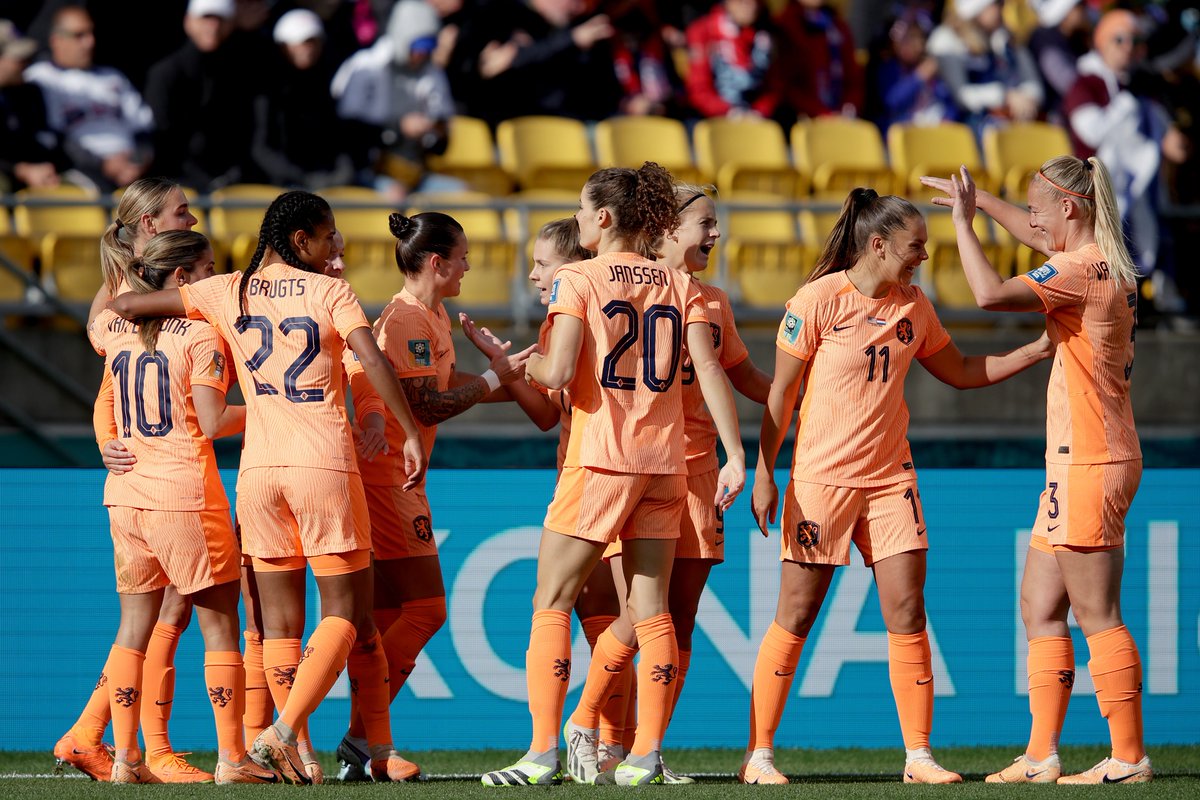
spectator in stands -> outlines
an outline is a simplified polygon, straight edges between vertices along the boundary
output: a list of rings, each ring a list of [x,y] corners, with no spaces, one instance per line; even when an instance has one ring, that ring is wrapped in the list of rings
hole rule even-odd
[[[10,20],[0,19],[0,193],[9,193],[26,187],[47,188],[58,186],[61,181],[61,171],[67,168],[68,162],[59,144],[59,135],[48,126],[44,97],[40,88],[23,80],[23,73],[37,50],[36,42],[22,36]]]
[[[248,156],[250,150],[255,91],[265,72],[264,52],[230,38],[234,28],[235,0],[189,0],[183,24],[189,40],[181,49],[152,66],[147,77],[146,97],[154,112],[156,124],[156,172],[205,193],[229,184],[260,179]]]
[[[1092,50],[1078,61],[1078,78],[1065,96],[1063,107],[1076,156],[1084,159],[1097,155],[1110,172],[1126,231],[1131,240],[1131,254],[1142,275],[1151,278],[1156,308],[1161,311],[1183,310],[1172,277],[1156,269],[1160,236],[1158,180],[1163,159],[1179,165],[1187,159],[1187,141],[1178,128],[1174,127],[1162,106],[1130,90],[1129,83],[1132,72],[1145,54],[1143,36],[1138,16],[1126,9],[1107,11],[1096,25]]]
[[[1080,0],[1032,0],[1031,4],[1037,15],[1039,27],[1032,32],[1028,41],[1028,47],[1043,81],[1044,105],[1049,120],[1058,124],[1065,124],[1061,114],[1062,99],[1077,78],[1076,61],[1088,51],[1091,27],[1085,4]]]
[[[398,202],[425,179],[427,156],[444,152],[448,141],[448,126],[456,108],[446,73],[431,60],[436,47],[440,21],[435,9],[423,0],[401,0],[394,8],[385,34],[370,48],[359,51],[341,66],[334,77],[332,89],[340,117],[376,128],[381,149],[378,160],[379,188]]]
[[[774,46],[766,12],[760,0],[722,0],[707,14],[687,27],[689,69],[687,77],[688,98],[694,109],[705,117],[753,115],[769,117],[775,113],[781,96],[773,72]]]
[[[336,66],[329,61],[324,50],[325,32],[321,18],[309,9],[297,8],[284,13],[274,25],[273,36],[279,51],[278,64],[255,101],[253,157],[268,183],[282,187],[316,190],[329,186],[355,183],[357,168],[351,154],[364,152],[353,140],[351,125],[341,125],[330,85]]]
[[[683,115],[685,103],[683,83],[675,67],[671,45],[664,33],[665,28],[653,0],[614,0],[602,6],[617,31],[612,41],[614,66],[622,91],[619,110],[623,114],[679,117]]]
[[[584,5],[581,0],[496,0],[481,5],[464,19],[457,42],[462,54],[452,83],[461,112],[489,120],[493,124],[507,118],[535,114],[557,115],[588,121],[603,119],[616,113],[621,93],[613,66],[611,41],[615,31],[607,15],[601,14],[578,20]]]
[[[940,74],[950,88],[966,119],[979,135],[987,125],[1011,120],[1028,121],[1038,117],[1043,96],[1041,81],[1030,53],[1017,43],[1004,25],[1002,14],[1003,0],[955,0],[954,9],[932,33],[928,43],[929,52],[938,60]]]
[[[61,135],[64,149],[73,166],[103,192],[126,186],[146,174],[153,156],[151,141],[154,119],[149,107],[127,77],[111,67],[99,67],[94,64],[95,32],[92,17],[82,5],[66,5],[54,13],[49,38],[49,58],[30,65],[25,74],[26,80],[41,87],[45,99],[49,125]]]
[[[780,41],[787,44],[777,48],[777,62],[782,93],[781,121],[789,127],[797,118],[840,115],[855,117],[862,115],[865,103],[865,75],[857,60],[855,43],[849,25],[826,0],[790,0],[774,19]]]
[[[958,112],[952,93],[939,74],[937,60],[928,53],[926,47],[928,18],[917,15],[905,14],[893,22],[888,33],[888,42],[877,55],[877,62],[872,65],[873,91],[877,98],[878,107],[874,119],[884,133],[892,123],[911,123],[921,125],[935,125],[941,122],[958,120]]]

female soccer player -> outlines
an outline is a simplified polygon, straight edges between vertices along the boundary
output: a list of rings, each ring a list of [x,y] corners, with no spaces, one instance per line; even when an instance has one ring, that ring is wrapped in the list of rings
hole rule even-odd
[[[555,276],[549,310],[552,326],[545,354],[530,356],[527,375],[550,390],[570,386],[573,406],[572,430],[564,467],[548,511],[540,549],[527,671],[533,738],[529,752],[516,765],[482,776],[485,786],[556,783],[562,781],[557,749],[559,724],[570,671],[570,609],[608,542],[623,539],[628,604],[642,655],[638,677],[638,728],[632,751],[611,774],[617,784],[662,783],[660,750],[678,670],[678,650],[666,600],[670,572],[687,490],[682,431],[681,352],[685,333],[705,397],[714,414],[729,460],[719,476],[713,503],[726,508],[744,484],[744,464],[733,401],[716,356],[699,292],[686,280],[649,259],[660,239],[678,226],[673,180],[664,168],[647,161],[640,169],[612,168],[594,172],[582,190],[578,215],[581,245],[598,253],[596,259],[561,267]]]
[[[1131,408],[1130,383],[1134,355],[1136,268],[1125,245],[1111,178],[1101,160],[1061,156],[1045,162],[1027,190],[1028,212],[983,192],[978,192],[965,168],[949,179],[923,178],[923,183],[947,193],[933,201],[952,208],[963,267],[979,307],[999,311],[1043,311],[1051,340],[1059,346],[1049,381],[1047,405],[1047,484],[1041,496],[1022,581],[1021,608],[1029,644],[1028,673],[1032,727],[1027,749],[1012,765],[986,778],[991,782],[1052,782],[1082,784],[1150,782],[1154,773],[1144,747],[1141,703],[1142,667],[1137,646],[1121,619],[1120,592],[1124,561],[1124,519],[1140,482],[1142,459]],[[1073,684],[1075,661],[1067,618],[1072,609],[1089,645],[1089,666],[1102,716],[1109,721],[1112,755],[1081,774],[1062,776],[1056,749]],[[1050,257],[1046,264],[1026,274],[1003,281],[988,262],[970,227],[977,205],[1024,243]]]
[[[692,638],[699,601],[712,567],[724,560],[724,528],[722,516],[712,501],[717,484],[716,430],[698,386],[689,357],[685,354],[682,368],[685,455],[688,479],[688,494],[670,578],[669,605],[680,652],[679,670],[671,705],[672,712],[682,690],[690,662]],[[765,404],[772,379],[755,366],[738,334],[727,295],[719,289],[701,282],[695,275],[708,267],[709,256],[720,235],[715,204],[704,187],[678,183],[674,197],[679,210],[679,227],[663,239],[659,264],[689,276],[704,300],[714,351],[729,380],[743,395]],[[580,701],[567,724],[567,769],[577,781],[592,782],[597,774],[613,767],[624,755],[621,741],[609,739],[597,727],[599,711],[613,693],[631,694],[620,685],[623,667],[628,670],[636,651],[636,636],[627,615],[623,615],[599,639]],[[619,592],[623,592],[623,562],[619,540],[605,551]],[[693,783],[664,767],[665,783]]]
[[[403,446],[407,490],[419,482],[427,462],[417,440],[418,431],[404,394],[369,331],[369,325],[348,283],[321,274],[332,253],[336,221],[326,200],[308,192],[292,191],[279,195],[266,210],[254,258],[245,272],[214,277],[207,283],[144,295],[122,294],[112,305],[125,318],[177,315],[208,319],[231,347],[247,403],[247,423],[238,484],[237,511],[245,550],[251,554],[262,604],[265,669],[280,676],[272,685],[280,718],[258,736],[250,749],[293,783],[310,783],[296,748],[296,734],[331,687],[356,642],[365,652],[378,652],[381,645],[371,614],[369,526],[343,398],[341,356],[347,344],[358,356],[364,370],[409,437]],[[301,656],[298,630],[303,631],[305,563],[311,563],[321,597],[323,615]],[[360,679],[359,691],[386,692],[386,660],[378,659],[371,679]],[[379,768],[384,775],[392,759],[383,757]]]
[[[103,281],[89,312],[89,325],[123,286],[128,263],[141,254],[148,241],[160,232],[192,229],[198,222],[181,187],[168,179],[152,177],[139,179],[124,189],[114,219],[101,237],[101,266]],[[213,775],[190,764],[182,755],[174,752],[167,732],[174,696],[174,658],[180,637],[192,618],[191,602],[168,585],[164,592],[158,619],[147,650],[144,671],[141,729],[146,745],[145,758],[155,776],[169,783],[213,781]],[[107,693],[97,686],[76,723],[57,743],[53,751],[60,764],[68,763],[96,780],[107,780],[112,770],[112,758],[100,741],[110,718]],[[112,423],[113,393],[110,375],[106,374],[98,397],[100,418],[109,419],[108,430],[99,443],[103,463],[116,475],[132,469],[136,459],[126,448]]]
[[[934,690],[923,598],[928,538],[906,433],[909,416],[903,397],[904,380],[914,359],[940,380],[959,389],[994,384],[1050,356],[1048,338],[1003,354],[964,357],[951,341],[927,298],[911,281],[915,270],[926,258],[926,222],[909,201],[857,187],[849,195],[812,274],[790,301],[777,336],[776,368],[762,424],[752,507],[764,536],[779,504],[773,469],[803,383],[804,389],[791,476],[783,509],[782,573],[777,614],[761,645],[755,667],[751,704],[751,738],[739,777],[745,783],[788,783],[773,765],[773,742],[806,636],[816,618],[837,566],[848,564],[852,541],[874,573],[889,644],[889,672],[906,750],[905,783],[953,783],[962,778],[936,764],[929,749]]]
[[[106,436],[114,423],[138,462],[130,472],[107,477],[104,504],[109,507],[121,610],[121,624],[102,677],[110,698],[116,750],[110,778],[115,783],[163,783],[141,758],[137,736],[146,650],[157,622],[164,589],[168,582],[197,606],[206,649],[205,678],[216,721],[220,755],[215,775],[217,783],[272,783],[278,776],[251,761],[246,754],[240,712],[244,697],[244,674],[239,642],[238,582],[240,557],[229,517],[228,501],[218,473],[210,439],[242,431],[245,423],[244,407],[225,405],[228,378],[223,341],[206,322],[151,318],[135,326],[110,311],[102,311],[88,332],[116,388],[115,407],[98,404],[97,436]],[[160,290],[167,281],[182,287],[213,275],[212,247],[203,235],[189,231],[170,231],[155,236],[129,265],[125,282],[140,294]]]
[[[389,217],[397,265],[404,276],[404,288],[388,303],[374,327],[375,337],[414,412],[425,459],[432,453],[438,424],[467,410],[496,390],[523,377],[523,364],[532,350],[509,354],[510,342],[500,347],[482,376],[457,371],[450,319],[442,301],[457,296],[468,269],[468,241],[459,222],[440,212],[425,212],[410,218],[397,212]],[[418,482],[410,492],[401,490],[407,480],[400,456],[408,434],[394,419],[387,419],[386,436],[389,447],[370,460],[359,459],[368,504],[375,575],[374,613],[388,660],[390,700],[401,690],[421,650],[446,620],[445,592],[424,482]],[[363,769],[374,739],[362,713],[368,710],[361,696],[337,753],[347,776]],[[359,397],[366,377],[351,358],[346,361],[353,396]],[[406,761],[401,779],[419,776],[419,766]],[[376,758],[370,757],[371,769],[377,770]]]

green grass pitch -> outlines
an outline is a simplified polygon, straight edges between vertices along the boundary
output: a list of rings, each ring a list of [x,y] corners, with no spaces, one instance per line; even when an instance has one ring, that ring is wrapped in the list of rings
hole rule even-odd
[[[1006,747],[938,748],[936,754],[943,766],[963,773],[965,784],[941,787],[906,786],[900,782],[903,754],[898,750],[816,750],[780,749],[775,762],[793,781],[790,787],[737,786],[732,775],[740,763],[740,750],[675,750],[666,752],[666,761],[676,772],[701,776],[697,785],[641,788],[564,786],[524,790],[573,797],[652,791],[697,800],[760,796],[779,797],[796,792],[806,798],[836,798],[888,800],[933,794],[948,798],[986,798],[1035,797],[1041,800],[1078,799],[1114,796],[1163,800],[1192,800],[1200,796],[1200,745],[1156,746],[1149,751],[1158,777],[1148,785],[1078,787],[1036,786],[995,786],[982,783],[983,775],[1001,767],[1020,751],[1020,746]],[[431,777],[428,781],[404,785],[329,784],[315,787],[247,786],[243,787],[181,786],[117,787],[88,781],[69,768],[63,777],[50,777],[55,762],[49,752],[0,752],[0,797],[55,800],[142,795],[156,799],[264,797],[303,792],[304,796],[332,800],[401,796],[421,800],[460,800],[521,794],[521,789],[484,788],[478,781],[479,773],[508,765],[521,754],[515,751],[449,751],[407,754]],[[1063,767],[1072,772],[1086,769],[1107,754],[1101,746],[1075,746],[1062,748]],[[190,757],[197,765],[211,770],[215,755],[200,752]],[[336,764],[331,753],[322,757],[328,774],[335,774]]]

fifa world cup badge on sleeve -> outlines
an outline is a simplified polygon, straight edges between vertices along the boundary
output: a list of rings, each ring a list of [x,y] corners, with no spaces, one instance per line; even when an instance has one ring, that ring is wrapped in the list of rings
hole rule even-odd
[[[553,281],[549,299],[549,304],[554,304],[557,300],[560,282],[561,279],[556,278]]]
[[[412,339],[408,341],[408,347],[414,366],[421,367],[427,367],[431,365],[431,353],[430,340],[426,339]]]
[[[782,325],[782,331],[784,339],[790,344],[796,344],[800,330],[803,323],[801,319],[793,313],[789,311],[786,315]]]
[[[223,380],[225,369],[225,359],[223,353],[218,352],[214,352],[209,369],[209,376],[215,380]]]
[[[1039,284],[1044,284],[1059,273],[1049,262],[1036,269],[1029,272],[1028,275],[1031,279]]]

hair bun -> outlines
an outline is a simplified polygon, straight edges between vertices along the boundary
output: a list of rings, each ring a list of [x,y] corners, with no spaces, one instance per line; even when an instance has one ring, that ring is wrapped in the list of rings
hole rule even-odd
[[[399,239],[404,239],[411,230],[413,226],[413,222],[410,218],[399,212],[392,212],[389,217],[389,229],[393,236]]]

